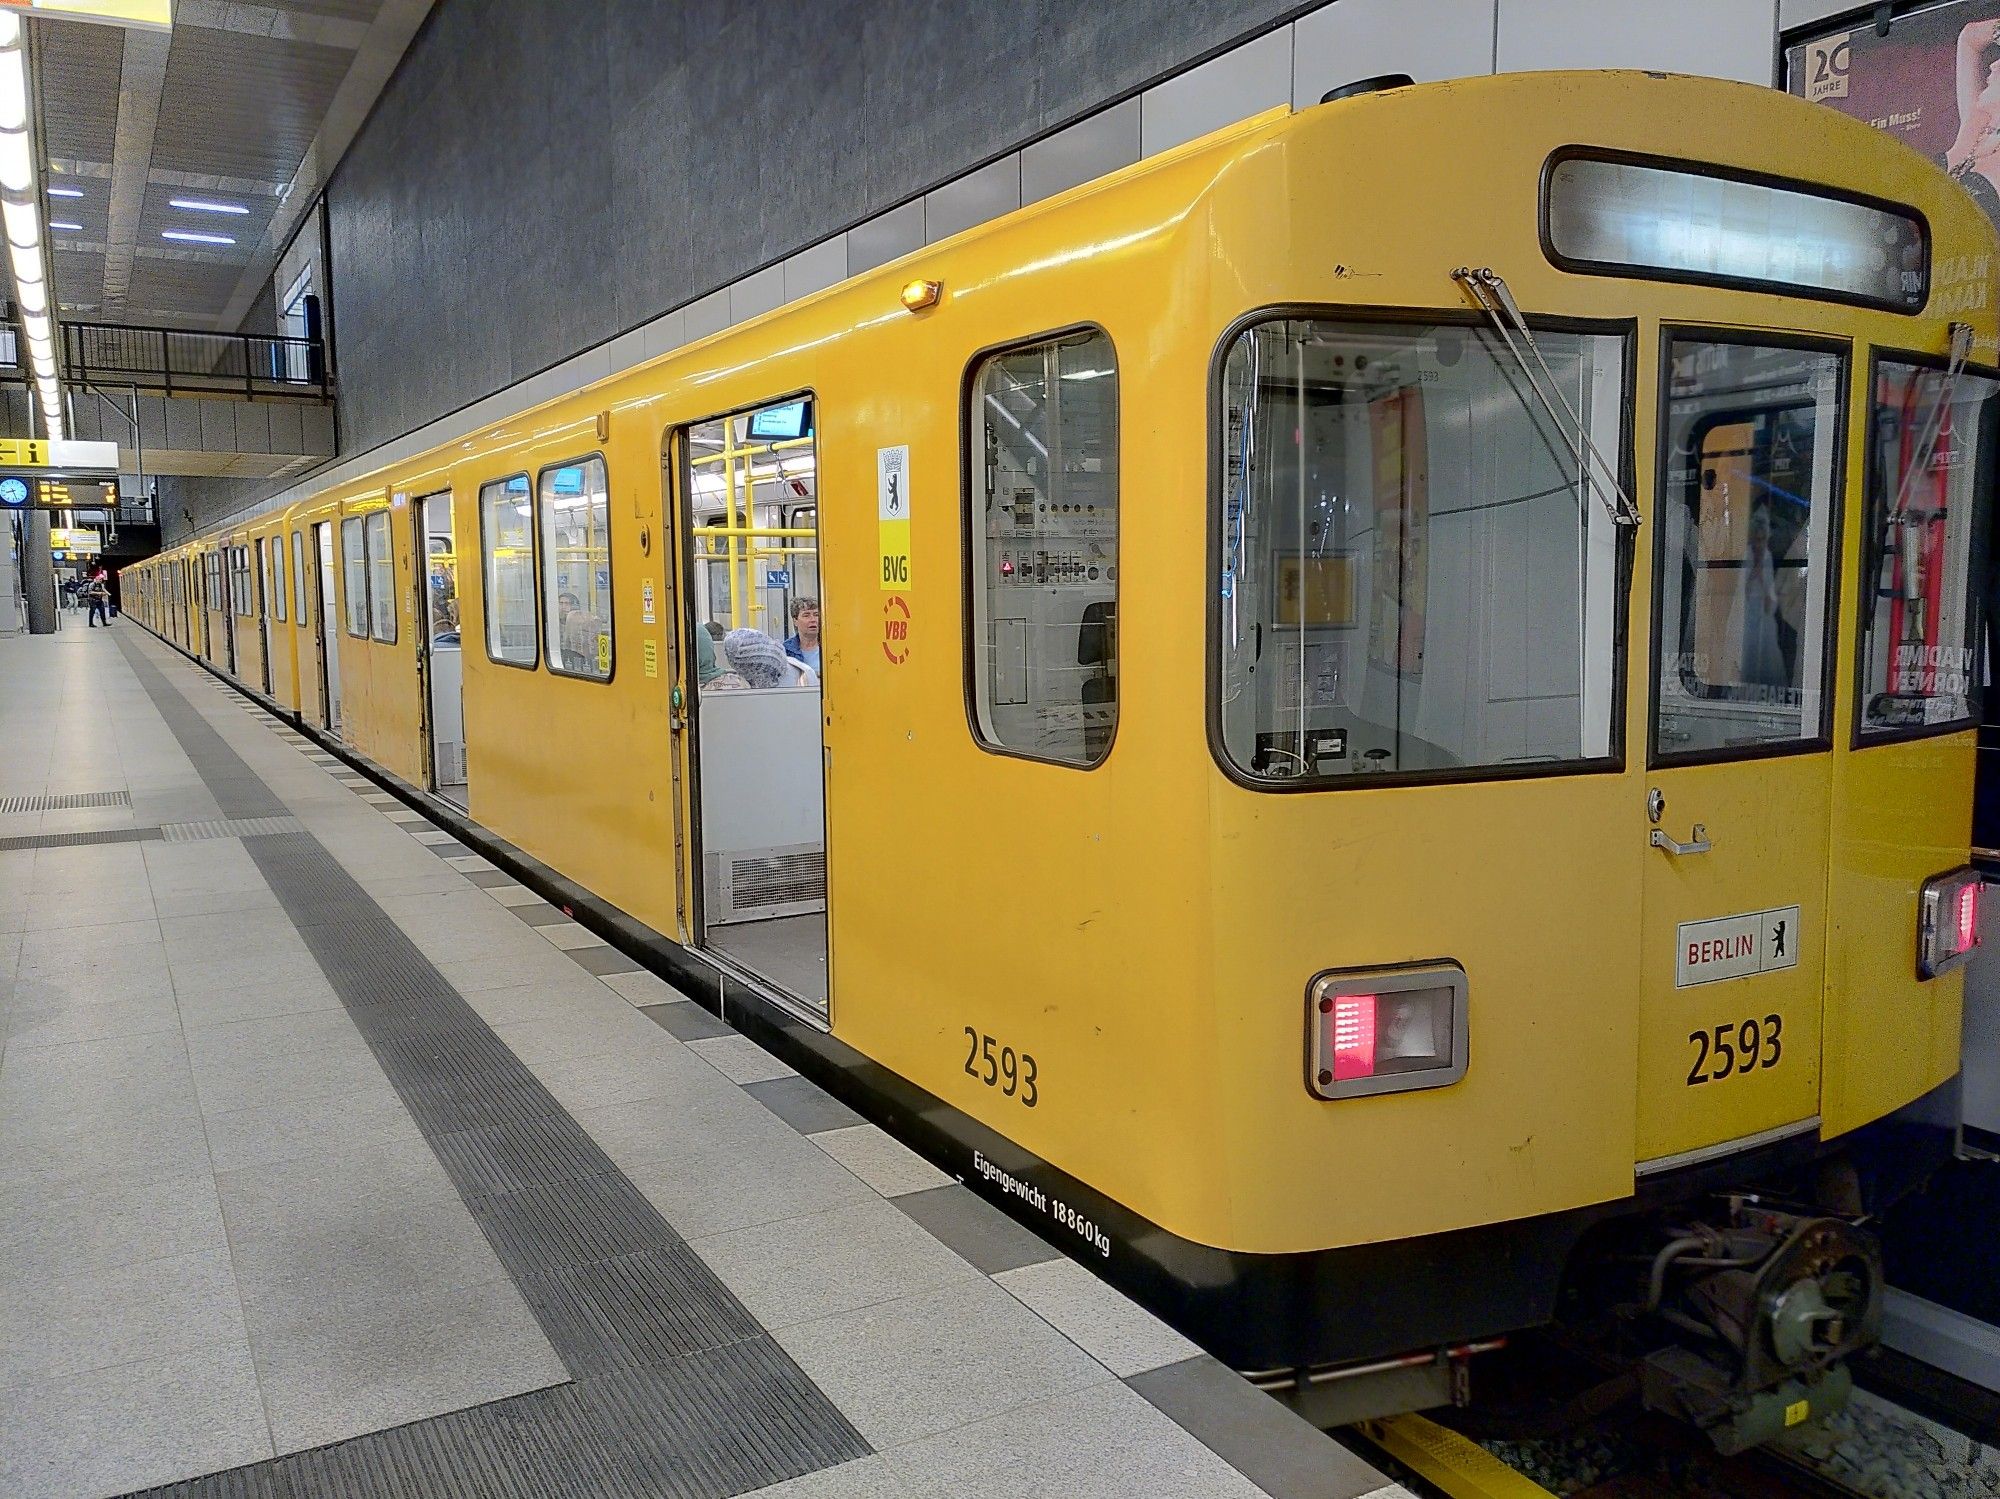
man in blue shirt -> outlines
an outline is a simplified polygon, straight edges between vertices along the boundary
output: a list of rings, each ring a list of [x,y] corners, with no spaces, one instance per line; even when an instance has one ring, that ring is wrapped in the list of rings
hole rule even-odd
[[[799,597],[791,603],[789,613],[795,632],[783,642],[785,654],[808,665],[817,677],[821,673],[820,612],[817,598]]]

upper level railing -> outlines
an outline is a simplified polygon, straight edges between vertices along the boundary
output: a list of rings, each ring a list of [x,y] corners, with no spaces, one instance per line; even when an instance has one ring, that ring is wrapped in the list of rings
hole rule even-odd
[[[253,334],[227,334],[141,326],[65,322],[60,324],[64,379],[80,384],[105,384],[161,390],[169,394],[205,394],[332,399],[323,343],[315,339]]]

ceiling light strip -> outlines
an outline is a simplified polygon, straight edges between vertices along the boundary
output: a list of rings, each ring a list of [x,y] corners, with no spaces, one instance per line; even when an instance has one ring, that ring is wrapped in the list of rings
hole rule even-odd
[[[30,119],[24,35],[19,16],[0,9],[0,227],[4,227],[8,259],[14,283],[19,322],[47,436],[57,441],[65,437],[46,265],[46,249]],[[60,190],[56,196],[81,196],[74,190]],[[64,230],[80,229],[79,225],[57,224]]]

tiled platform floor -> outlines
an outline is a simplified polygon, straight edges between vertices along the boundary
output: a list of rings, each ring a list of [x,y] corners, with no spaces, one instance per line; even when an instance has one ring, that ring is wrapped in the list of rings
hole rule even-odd
[[[1402,1492],[931,1166],[338,762],[125,621],[110,630],[0,640],[0,800],[90,794],[93,805],[0,811],[0,1494],[105,1495],[193,1480],[173,1493],[326,1494],[1033,1495],[1393,1495]]]

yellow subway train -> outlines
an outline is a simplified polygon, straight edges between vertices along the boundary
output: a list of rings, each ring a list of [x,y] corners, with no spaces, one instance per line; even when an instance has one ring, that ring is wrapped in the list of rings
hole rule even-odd
[[[1647,1396],[1740,1445],[1840,1399],[1840,1359],[1874,1335],[1880,1262],[1860,1222],[1950,1147],[1922,1116],[1952,1085],[1978,888],[1966,867],[1997,420],[1994,231],[1953,180],[1885,134],[1763,88],[1636,73],[1569,73],[1380,87],[1256,119],[1014,213],[448,443],[181,544],[124,577],[128,610],[657,962],[693,993],[1309,1414],[1447,1397],[1471,1348],[1576,1309],[1580,1256],[1637,1268],[1593,1306],[1643,1334]],[[1359,1394],[1390,1363],[1436,1382],[1424,1398]]]

